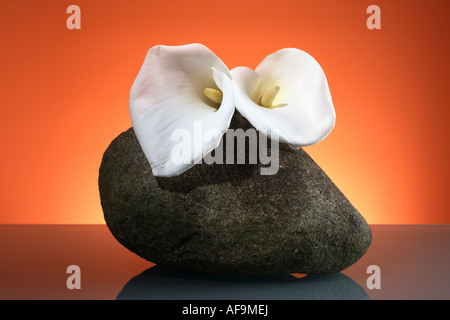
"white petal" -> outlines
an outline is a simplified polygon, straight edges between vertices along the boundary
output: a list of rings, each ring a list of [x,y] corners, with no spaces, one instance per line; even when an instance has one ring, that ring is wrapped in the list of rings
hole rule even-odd
[[[242,67],[235,68],[231,72],[234,83],[236,106],[237,110],[252,123],[255,128],[270,137],[272,132],[277,131],[280,141],[290,144],[294,148],[315,144],[324,139],[334,128],[335,120],[335,112],[327,82],[324,72],[315,59],[305,52],[297,49],[287,48],[278,51],[266,57],[258,66],[255,71]],[[272,109],[261,107],[257,103],[261,96],[276,85],[280,86],[280,90],[273,103],[279,107]]]
[[[149,50],[142,67],[132,86],[130,96],[130,113],[133,127],[139,142],[152,168],[154,176],[173,176],[178,175],[187,170],[200,161],[203,156],[218,146],[221,137],[228,128],[234,111],[233,91],[229,71],[225,65],[214,53],[200,43],[181,46],[156,46]],[[223,99],[219,109],[214,107],[214,103],[207,98],[203,92],[206,87],[220,89],[223,93]],[[184,157],[180,160],[180,154]],[[204,137],[205,132],[208,136]]]

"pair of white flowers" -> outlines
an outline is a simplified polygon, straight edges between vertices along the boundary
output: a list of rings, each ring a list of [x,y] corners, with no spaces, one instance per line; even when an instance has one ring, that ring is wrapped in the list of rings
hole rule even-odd
[[[130,114],[135,133],[155,176],[176,176],[186,171],[219,145],[221,138],[229,127],[235,108],[261,133],[272,139],[276,138],[296,149],[320,142],[333,130],[335,122],[335,112],[325,74],[316,60],[304,51],[291,48],[282,49],[266,57],[255,70],[244,67],[238,67],[231,70],[208,48],[200,44],[189,44],[180,46],[156,46],[150,49],[139,73],[132,86],[130,96]],[[202,145],[192,148],[191,163],[174,163],[171,159],[171,153],[176,144],[172,137],[173,130],[182,129],[193,133],[195,124],[200,122],[209,135],[202,141]]]

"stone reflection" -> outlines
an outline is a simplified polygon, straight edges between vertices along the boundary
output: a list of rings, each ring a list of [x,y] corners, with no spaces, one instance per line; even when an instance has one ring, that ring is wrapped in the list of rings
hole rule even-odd
[[[116,298],[120,300],[221,300],[346,300],[368,300],[369,297],[362,287],[348,277],[340,273],[321,275],[308,275],[302,278],[298,278],[288,274],[260,276],[229,276],[209,275],[180,271],[158,266],[154,266],[131,279],[123,288]]]

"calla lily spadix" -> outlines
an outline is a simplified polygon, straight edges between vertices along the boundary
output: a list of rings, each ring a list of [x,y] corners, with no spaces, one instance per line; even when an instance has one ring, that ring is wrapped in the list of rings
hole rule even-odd
[[[156,46],[149,50],[139,73],[132,86],[130,96],[130,113],[133,126],[136,136],[151,166],[153,174],[157,176],[173,176],[178,175],[187,170],[219,145],[221,136],[225,133],[229,126],[234,110],[233,91],[230,72],[223,62],[211,51],[200,43],[180,46]],[[176,146],[176,141],[172,140],[172,135],[175,130],[186,130],[194,133],[196,123],[201,123],[203,130],[210,132],[209,139],[200,146],[196,145],[191,148],[190,160],[182,163],[172,161],[171,157],[172,151]],[[212,97],[216,97],[217,102],[212,101],[205,93],[206,88]]]
[[[309,54],[297,49],[282,49],[266,57],[254,71],[245,67],[237,67],[230,72],[226,66],[211,50],[200,44],[190,44],[181,46],[157,46],[150,49],[139,73],[132,86],[130,96],[130,114],[135,133],[155,176],[176,176],[186,171],[219,145],[220,139],[229,127],[235,108],[258,130],[266,136],[287,143],[293,148],[315,144],[325,138],[333,129],[335,121],[335,113],[325,75],[319,64]],[[172,140],[173,131],[181,129],[194,133],[197,123],[202,123],[202,130],[210,132],[207,137],[192,147],[189,161],[181,163],[172,161],[171,154],[177,143]]]
[[[236,108],[255,128],[266,135],[271,137],[271,132],[277,132],[280,141],[287,143],[294,149],[318,143],[326,137],[334,128],[335,120],[335,112],[327,82],[324,72],[315,59],[304,51],[292,48],[286,48],[278,51],[266,57],[254,71],[245,67],[237,67],[231,71],[234,84]]]

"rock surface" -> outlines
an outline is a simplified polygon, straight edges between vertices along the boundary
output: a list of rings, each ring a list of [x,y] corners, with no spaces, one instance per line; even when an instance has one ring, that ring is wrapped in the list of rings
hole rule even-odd
[[[131,127],[115,139],[104,153],[99,174],[99,190],[106,223],[115,238],[129,250],[146,259],[159,265],[181,270],[217,274],[261,274],[294,273],[319,274],[340,272],[361,258],[370,245],[372,238],[369,226],[360,214],[320,168],[303,149],[293,150],[280,144],[279,154],[280,168],[276,175],[260,175],[261,164],[248,164],[242,165],[198,164],[179,176],[171,178],[154,177],[149,164]],[[235,117],[231,125],[242,127],[242,120]]]

